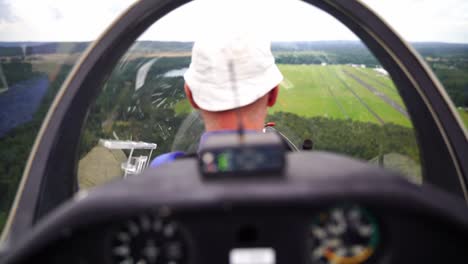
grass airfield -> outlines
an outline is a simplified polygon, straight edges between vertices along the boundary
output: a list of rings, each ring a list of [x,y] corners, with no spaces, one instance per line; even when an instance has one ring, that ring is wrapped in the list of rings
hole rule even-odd
[[[284,80],[280,87],[280,93],[277,104],[271,109],[271,113],[279,111],[294,113],[301,116],[308,117],[320,116],[381,124],[392,123],[411,128],[411,123],[408,117],[403,103],[397,91],[390,78],[371,69],[362,68],[345,65],[278,65],[284,76]]]

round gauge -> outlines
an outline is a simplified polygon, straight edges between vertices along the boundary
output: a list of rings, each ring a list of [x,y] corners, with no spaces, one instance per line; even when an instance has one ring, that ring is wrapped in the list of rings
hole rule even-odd
[[[113,236],[112,252],[114,263],[125,264],[180,264],[187,263],[187,253],[188,249],[187,240],[180,227],[176,222],[161,217],[144,215],[137,218],[129,220],[121,226]]]
[[[309,253],[312,263],[327,264],[359,264],[364,262],[372,256],[378,245],[380,238],[378,225],[373,215],[358,205],[350,205],[332,208],[329,211],[320,213],[313,221],[310,227],[308,236],[310,241]]]

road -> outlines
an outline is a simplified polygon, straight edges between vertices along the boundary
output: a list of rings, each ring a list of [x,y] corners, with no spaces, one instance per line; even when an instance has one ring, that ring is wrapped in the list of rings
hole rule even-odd
[[[405,108],[393,100],[388,97],[372,86],[364,81],[362,79],[346,70],[343,70],[344,73],[353,79],[361,85],[380,98],[396,110],[406,117],[409,118],[409,116]]]
[[[385,121],[371,108],[370,107],[352,88],[352,87],[347,84],[339,75],[337,75],[337,79],[351,92],[366,109],[367,109],[369,113],[373,115],[375,119],[379,122],[380,125],[384,125],[385,123]]]

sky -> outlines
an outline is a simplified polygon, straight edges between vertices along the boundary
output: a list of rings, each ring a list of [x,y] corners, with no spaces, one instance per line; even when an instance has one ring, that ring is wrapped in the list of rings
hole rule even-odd
[[[256,27],[269,35],[271,39],[279,41],[336,40],[351,40],[358,39],[349,30],[329,15],[305,3],[295,0],[238,0],[234,2],[229,0],[199,0],[178,8],[155,23],[139,38],[146,40],[163,40],[190,41],[196,39],[199,35],[223,30],[227,25],[219,21],[229,21],[231,26]],[[122,12],[136,0],[0,0],[0,41],[88,41],[96,39]],[[468,0],[362,0],[382,17],[402,36],[409,41],[432,41],[468,43]]]

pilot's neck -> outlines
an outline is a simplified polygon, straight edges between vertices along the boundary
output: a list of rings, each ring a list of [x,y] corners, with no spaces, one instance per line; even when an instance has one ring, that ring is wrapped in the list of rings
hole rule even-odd
[[[239,115],[234,112],[224,113],[222,115],[212,116],[207,116],[206,114],[202,114],[204,118],[205,126],[205,131],[209,132],[213,131],[228,130],[238,130],[239,126],[238,117]],[[265,118],[260,117],[252,115],[241,115],[242,121],[242,126],[244,130],[256,131],[260,131],[264,128]]]
[[[267,109],[266,100],[260,99],[263,101],[258,101],[253,104],[245,106],[236,110],[231,110],[216,112],[201,110],[200,111],[205,123],[205,131],[233,130],[238,130],[240,122],[238,121],[240,116],[243,129],[248,130],[260,131],[264,128],[265,121],[267,114]]]

